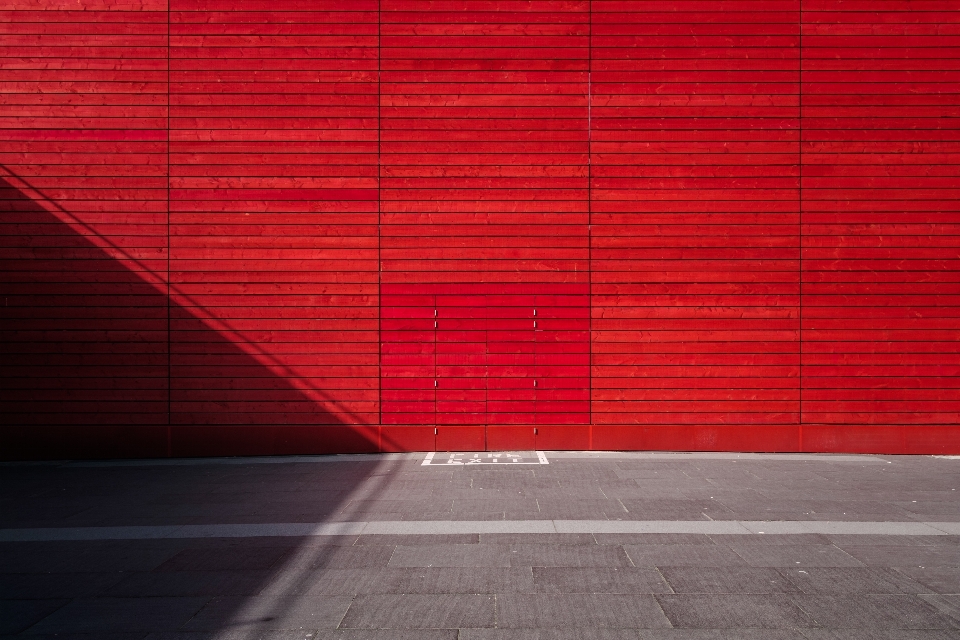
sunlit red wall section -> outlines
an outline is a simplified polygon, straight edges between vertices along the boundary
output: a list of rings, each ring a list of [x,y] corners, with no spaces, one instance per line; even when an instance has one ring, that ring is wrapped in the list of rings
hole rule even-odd
[[[523,0],[274,0],[0,1],[0,458],[233,455],[415,450],[608,449],[960,453],[960,6],[934,0]]]

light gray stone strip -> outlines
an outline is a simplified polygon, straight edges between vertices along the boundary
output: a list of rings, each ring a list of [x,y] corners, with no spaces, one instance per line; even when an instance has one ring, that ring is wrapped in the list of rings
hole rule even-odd
[[[42,528],[0,529],[0,542],[78,541],[103,540],[133,540],[162,539],[174,538],[177,531],[182,526],[118,526],[114,527]]]
[[[687,534],[721,535],[740,534],[826,534],[916,536],[960,535],[960,522],[849,522],[827,521],[616,521],[594,520],[518,520],[514,521],[385,521],[326,523],[286,523],[103,527],[0,529],[0,542],[131,540],[205,538],[291,537],[316,537],[340,535],[418,535],[511,533],[528,534],[570,533]]]
[[[179,528],[169,537],[182,538],[230,538],[253,537],[299,537],[349,535],[358,535],[363,532],[367,522],[344,522],[340,523],[286,523],[187,525]]]
[[[558,533],[556,526],[557,521],[549,520],[493,521],[389,521],[369,522],[362,532],[365,534],[396,535],[425,534],[468,534],[477,533],[482,534],[505,533]]]
[[[671,534],[675,533],[720,535],[725,534],[746,534],[753,533],[740,522],[735,521],[576,521],[557,520],[553,521],[558,533],[602,533],[606,534],[625,533],[633,534],[654,533]]]
[[[818,534],[851,535],[894,535],[913,536],[946,535],[944,531],[936,527],[936,523],[912,522],[869,522],[847,521],[761,521],[741,523],[752,533],[775,534]]]
[[[926,523],[948,535],[960,535],[960,522],[937,522],[933,523]]]

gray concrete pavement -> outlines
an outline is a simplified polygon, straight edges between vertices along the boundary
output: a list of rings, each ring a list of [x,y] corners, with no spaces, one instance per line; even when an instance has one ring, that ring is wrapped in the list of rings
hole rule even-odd
[[[424,454],[156,461],[78,462],[0,465],[0,637],[181,640],[326,639],[572,640],[601,639],[714,640],[738,638],[935,640],[960,638],[960,460],[932,457],[697,454],[550,453],[519,452],[519,463],[437,453],[425,466]]]

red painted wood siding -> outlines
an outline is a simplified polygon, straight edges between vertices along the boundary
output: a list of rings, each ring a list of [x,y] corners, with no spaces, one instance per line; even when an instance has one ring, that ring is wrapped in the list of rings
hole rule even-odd
[[[342,435],[339,426],[378,423],[377,210],[377,2],[268,3],[257,0],[223,1],[171,0],[170,83],[170,271],[174,311],[171,317],[171,421],[187,427],[185,436],[202,440],[219,435],[202,425],[248,425],[267,429],[279,425],[316,425],[315,440],[336,442]],[[188,449],[201,445],[191,439],[182,445]]]
[[[593,2],[592,211],[592,308],[595,345],[593,407],[595,424],[680,425],[768,425],[797,424],[799,405],[799,0],[710,3],[684,1]],[[631,429],[619,428],[625,443],[630,443]]]
[[[457,426],[437,431],[438,443],[447,437],[454,448],[485,446],[486,424],[498,428],[503,443],[533,435],[532,424],[589,423],[588,214],[588,124],[589,4],[585,2],[438,3],[408,0],[384,0],[381,4],[381,236],[384,391],[382,407],[384,425]]]
[[[960,213],[958,209],[960,6],[932,0],[665,0],[333,0],[148,0],[136,3],[0,0],[0,386],[0,457],[240,454],[387,450],[545,448],[960,452]]]
[[[803,190],[803,421],[820,426],[806,430],[811,447],[862,449],[909,446],[912,432],[922,432],[920,425],[956,425],[960,420],[960,194],[960,95],[960,13],[956,4],[940,2],[834,2],[803,0]],[[910,425],[904,431],[890,425]]]

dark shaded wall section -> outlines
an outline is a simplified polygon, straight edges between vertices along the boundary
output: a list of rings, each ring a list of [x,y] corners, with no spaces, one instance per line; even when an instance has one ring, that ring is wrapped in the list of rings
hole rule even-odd
[[[3,12],[3,111],[0,150],[2,193],[0,203],[0,285],[3,289],[2,380],[3,457],[71,455],[103,446],[102,455],[164,454],[167,448],[168,401],[167,202],[167,16],[165,3],[133,10],[109,10],[94,3],[84,12],[50,5],[49,10],[13,10],[7,2]]]
[[[960,8],[939,0],[740,0],[707,4],[697,0],[375,1],[157,0],[42,4],[0,1],[0,322],[0,458],[298,453],[393,450],[546,448],[861,451],[939,454],[960,451],[960,92]]]
[[[197,3],[91,4],[78,12],[51,4],[43,11],[5,9],[0,211],[0,285],[3,295],[1,457],[153,456],[377,450],[383,446],[373,425],[378,422],[376,224],[376,12],[353,3],[325,3],[326,11],[262,11],[261,3],[198,10]]]

